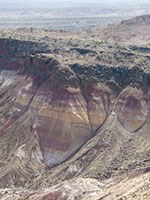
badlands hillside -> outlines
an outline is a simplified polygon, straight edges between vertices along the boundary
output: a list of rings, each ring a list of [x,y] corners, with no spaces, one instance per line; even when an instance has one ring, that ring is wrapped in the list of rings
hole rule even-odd
[[[118,25],[110,26],[103,30],[99,29],[83,32],[72,32],[32,29],[0,30],[0,157],[0,199],[5,200],[123,200],[150,200],[150,194],[150,35],[150,16],[146,15],[122,22]]]

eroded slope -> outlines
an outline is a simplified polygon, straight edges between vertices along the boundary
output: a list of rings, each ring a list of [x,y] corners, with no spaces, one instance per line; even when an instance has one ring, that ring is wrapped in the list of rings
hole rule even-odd
[[[75,176],[89,177],[94,178],[104,179],[124,171],[129,171],[133,168],[141,168],[149,166],[149,134],[147,130],[149,130],[149,94],[150,78],[148,65],[149,61],[149,52],[138,54],[138,61],[136,60],[137,54],[134,50],[123,48],[120,53],[119,47],[112,47],[111,57],[116,59],[116,54],[121,60],[113,66],[109,59],[110,50],[106,46],[102,45],[94,52],[84,47],[76,49],[70,47],[70,50],[62,48],[55,52],[47,53],[48,46],[43,43],[13,41],[5,39],[1,41],[1,73],[1,125],[0,129],[1,139],[0,145],[1,169],[0,175],[1,181],[1,187],[27,185],[32,188],[47,186]],[[124,55],[132,55],[128,60],[128,66],[124,66]],[[104,59],[107,54],[108,60],[104,63]],[[97,59],[97,55],[103,59]],[[44,53],[39,53],[41,49]],[[139,67],[142,62],[141,68]]]

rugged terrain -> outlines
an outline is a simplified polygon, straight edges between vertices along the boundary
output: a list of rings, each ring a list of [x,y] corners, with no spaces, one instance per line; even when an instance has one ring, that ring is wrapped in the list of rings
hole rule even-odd
[[[139,17],[139,16],[132,19],[126,20],[117,25],[111,25],[108,27],[104,29],[97,29],[97,31],[92,32],[93,37],[97,39],[98,38],[100,37],[103,41],[111,42],[115,42],[116,44],[120,43],[124,44],[145,45],[150,45],[149,43],[150,39],[150,33],[149,35],[150,29],[150,25],[149,27],[150,21],[150,15],[144,15]]]
[[[150,39],[147,31],[134,34],[137,26],[143,30],[143,23],[146,30],[150,30],[149,16],[144,16],[120,23],[117,27],[124,27],[124,42],[120,37],[120,31],[114,33],[120,38],[114,41],[114,36],[107,36],[106,31],[110,34],[110,27],[103,32],[99,30],[75,33],[60,31],[34,30],[19,29],[15,30],[0,30],[0,109],[0,195],[1,199],[55,200],[84,199],[133,199],[148,200],[150,195],[150,136],[149,132],[150,124]],[[130,36],[127,26],[133,34],[132,40],[126,39]],[[135,46],[135,41],[139,41]]]

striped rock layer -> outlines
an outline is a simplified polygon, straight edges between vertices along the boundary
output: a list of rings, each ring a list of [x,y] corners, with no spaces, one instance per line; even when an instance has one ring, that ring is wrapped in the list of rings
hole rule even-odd
[[[47,166],[52,167],[59,164],[69,158],[73,154],[86,142],[93,136],[95,135],[97,131],[105,122],[112,111],[116,113],[118,121],[127,131],[132,132],[136,131],[145,124],[148,113],[148,108],[147,103],[142,92],[136,88],[128,87],[121,91],[117,98],[114,97],[113,92],[108,89],[105,85],[99,83],[82,87],[79,86],[75,88],[74,87],[62,86],[59,84],[54,84],[50,78],[42,79],[37,75],[33,76],[23,74],[22,61],[9,59],[9,61],[0,60],[6,67],[6,69],[1,68],[0,77],[1,84],[0,87],[1,92],[5,88],[20,81],[16,93],[16,97],[14,100],[11,112],[8,117],[1,121],[0,133],[4,133],[21,117],[27,112],[29,112],[30,130],[32,135],[36,136],[42,155],[42,162]],[[16,72],[16,66],[18,70]]]
[[[118,114],[118,119],[124,128],[131,132],[133,132],[137,130],[145,123],[148,113],[148,108],[145,100],[144,99],[142,92],[141,92],[137,89],[129,87],[128,87],[122,91],[118,97],[116,103],[116,111]]]

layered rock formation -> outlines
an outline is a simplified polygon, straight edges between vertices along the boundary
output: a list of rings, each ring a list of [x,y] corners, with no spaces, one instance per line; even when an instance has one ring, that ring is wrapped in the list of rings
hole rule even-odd
[[[128,131],[133,132],[141,128],[146,121],[146,120],[148,113],[148,107],[143,95],[139,90],[131,88],[128,87],[120,93],[119,97],[118,95],[118,100],[116,104],[116,111],[118,114],[118,119],[121,123]]]
[[[14,72],[11,72],[11,78],[4,74],[5,79],[2,84],[3,88],[5,82],[10,83],[4,86],[6,87],[14,82],[10,82],[21,77],[24,81],[24,86],[21,87],[17,93],[10,115],[6,121],[1,125],[1,134],[7,132],[7,130],[18,118],[22,116],[28,111],[30,116],[31,125],[30,126],[31,134],[35,135],[38,139],[39,145],[43,156],[42,160],[47,166],[51,167],[60,163],[70,157],[74,153],[89,139],[96,134],[96,132],[103,124],[107,119],[111,112],[115,112],[119,121],[124,128],[130,132],[133,132],[139,129],[145,123],[148,113],[148,106],[141,91],[132,87],[128,87],[121,91],[117,98],[115,98],[112,91],[102,83],[93,82],[93,84],[79,85],[77,87],[61,86],[59,82],[55,77],[57,75],[57,71],[53,78],[43,75],[28,75],[28,78],[25,78],[25,68],[17,62],[15,62],[19,68],[15,71],[16,75],[13,80],[13,76]],[[33,66],[39,70],[43,67],[43,72],[47,74],[45,63],[45,65],[36,65],[37,60]],[[13,61],[8,64],[12,67],[14,66],[14,61]],[[10,74],[9,69],[6,74]],[[30,67],[32,67],[32,63],[30,63]],[[23,74],[20,73],[24,70]]]
[[[21,186],[34,189],[46,187],[59,183],[62,181],[80,176],[88,181],[81,179],[63,183],[55,187],[50,190],[40,191],[41,199],[63,199],[75,198],[76,194],[78,199],[86,198],[89,195],[84,195],[89,189],[89,185],[95,190],[95,185],[100,184],[98,181],[90,179],[85,178],[94,178],[102,180],[127,172],[132,173],[132,169],[148,168],[150,151],[149,142],[149,116],[150,94],[149,49],[143,52],[133,49],[125,47],[102,45],[96,45],[95,41],[89,41],[90,45],[88,47],[85,40],[82,41],[78,48],[75,48],[75,40],[67,39],[62,39],[54,44],[55,38],[51,38],[53,44],[34,41],[27,42],[17,40],[1,39],[0,44],[2,48],[0,52],[0,152],[0,187]],[[80,182],[85,189],[77,189]],[[66,190],[66,197],[62,197],[62,190]],[[32,194],[31,199],[36,199],[38,196]],[[71,185],[69,190],[67,184]],[[59,48],[58,44],[63,46]],[[65,44],[69,44],[66,48]],[[78,191],[74,194],[74,190]],[[100,190],[99,185],[97,190]]]
[[[86,141],[93,135],[93,133],[89,124],[85,101],[81,95],[79,90],[74,89],[70,88],[53,88],[48,94],[43,101],[37,113],[37,119],[34,125],[34,132],[39,136],[39,140],[41,148],[43,155],[44,163],[49,166],[53,166],[63,161],[67,158],[79,148]]]

